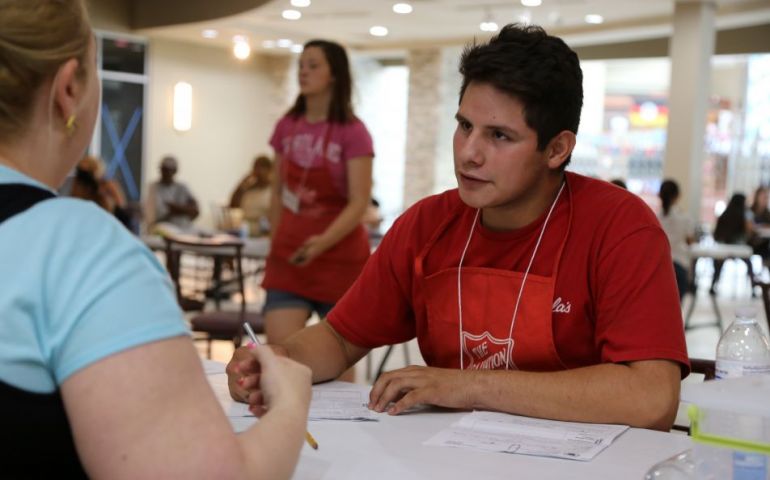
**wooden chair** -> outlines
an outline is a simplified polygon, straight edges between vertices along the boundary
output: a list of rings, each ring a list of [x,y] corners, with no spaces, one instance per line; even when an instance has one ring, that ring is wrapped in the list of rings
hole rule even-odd
[[[260,313],[247,311],[242,262],[242,254],[243,242],[239,239],[228,235],[205,238],[189,235],[169,235],[164,237],[167,268],[174,284],[180,306],[184,312],[198,312],[190,318],[191,331],[202,334],[201,338],[207,342],[207,356],[211,358],[211,345],[213,340],[231,340],[236,348],[240,346],[244,334],[243,323],[248,322],[256,333],[264,333],[264,322]],[[225,310],[221,309],[223,299],[231,297],[234,293],[239,295],[240,301],[237,310]],[[225,265],[231,266],[232,278],[226,281],[222,279]],[[214,309],[208,308],[213,303]]]
[[[715,379],[715,360],[702,359],[696,358],[690,358],[691,370],[692,373],[704,375],[704,381],[709,381]],[[690,426],[678,425],[672,425],[672,430],[687,432],[689,436],[690,430]]]

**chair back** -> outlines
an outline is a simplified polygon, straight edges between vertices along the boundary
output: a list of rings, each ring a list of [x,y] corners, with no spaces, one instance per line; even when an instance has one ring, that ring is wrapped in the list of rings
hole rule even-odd
[[[207,299],[212,297],[218,309],[226,284],[221,279],[223,262],[232,262],[235,283],[241,298],[240,311],[245,314],[246,306],[242,256],[243,242],[236,237],[228,235],[220,235],[209,237],[177,234],[164,236],[166,265],[176,290],[178,301],[184,311],[203,310]]]

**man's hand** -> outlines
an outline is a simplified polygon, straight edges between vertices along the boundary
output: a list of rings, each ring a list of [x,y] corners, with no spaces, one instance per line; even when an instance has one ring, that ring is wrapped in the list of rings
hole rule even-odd
[[[416,366],[408,367],[385,373],[377,380],[370,393],[369,408],[378,412],[386,412],[391,415],[396,415],[417,404],[427,404],[451,408],[466,409],[474,408],[471,394],[473,383],[470,377],[474,372],[460,371],[461,370]]]

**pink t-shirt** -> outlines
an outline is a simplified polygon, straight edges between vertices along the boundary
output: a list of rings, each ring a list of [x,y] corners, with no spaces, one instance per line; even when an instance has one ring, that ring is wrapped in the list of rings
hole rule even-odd
[[[308,123],[304,116],[296,118],[286,115],[278,122],[269,143],[283,159],[288,159],[301,167],[318,167],[325,161],[335,186],[342,195],[347,196],[347,162],[353,158],[374,156],[372,139],[364,123],[357,119],[345,124],[324,122]],[[328,131],[328,142],[325,156],[320,155]]]

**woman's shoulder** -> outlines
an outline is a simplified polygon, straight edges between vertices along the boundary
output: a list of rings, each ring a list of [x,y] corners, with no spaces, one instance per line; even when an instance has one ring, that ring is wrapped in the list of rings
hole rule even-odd
[[[41,234],[46,231],[57,238],[57,243],[61,244],[70,242],[74,245],[82,245],[87,244],[92,248],[103,243],[106,250],[110,250],[118,244],[124,244],[133,246],[140,243],[135,237],[108,212],[93,202],[67,197],[60,197],[50,201],[42,202],[31,209],[25,221],[35,225]]]
[[[275,127],[276,131],[280,130],[284,130],[297,123],[302,118],[297,118],[292,115],[288,113],[280,118],[277,123]]]

